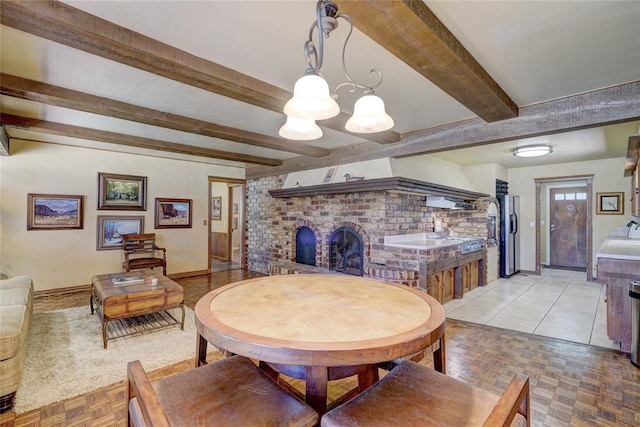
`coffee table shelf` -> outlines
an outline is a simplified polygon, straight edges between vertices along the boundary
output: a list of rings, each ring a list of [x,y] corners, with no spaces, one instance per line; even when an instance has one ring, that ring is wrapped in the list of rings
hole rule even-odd
[[[180,322],[168,313],[169,317],[175,320],[175,323],[161,322],[158,327],[149,328],[149,332],[179,324],[184,329],[185,310],[184,305],[184,294],[182,286],[165,276],[158,274],[151,270],[144,270],[131,272],[97,275],[92,278],[92,282],[90,302],[91,314],[97,311],[102,323],[103,346],[106,350],[108,337],[107,330],[107,323],[165,311],[175,308],[181,308],[182,318]],[[152,276],[157,278],[157,285],[148,286],[144,283],[138,283],[125,286],[115,286],[112,279],[134,276]]]

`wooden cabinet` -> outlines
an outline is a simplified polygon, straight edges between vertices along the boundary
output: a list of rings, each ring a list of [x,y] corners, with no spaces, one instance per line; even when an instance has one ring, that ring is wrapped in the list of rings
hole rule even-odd
[[[452,300],[462,298],[464,293],[478,286],[484,286],[484,264],[486,257],[486,250],[448,258],[428,263],[422,263],[420,267],[419,278],[419,287],[427,290],[428,293],[443,304]]]
[[[467,292],[479,286],[480,284],[479,276],[480,264],[481,260],[475,260],[471,262],[462,266],[461,269],[461,287],[463,295]]]
[[[429,294],[435,298],[441,303],[443,304],[450,301],[454,298],[455,274],[455,269],[447,269],[449,270],[442,271],[429,275],[427,282],[428,282],[427,289]]]
[[[629,297],[629,283],[633,280],[638,280],[640,273],[640,261],[633,260],[606,258],[598,258],[597,268],[598,282],[606,285],[607,309],[607,332],[610,339],[621,343],[621,350],[627,352],[631,350],[631,297]]]

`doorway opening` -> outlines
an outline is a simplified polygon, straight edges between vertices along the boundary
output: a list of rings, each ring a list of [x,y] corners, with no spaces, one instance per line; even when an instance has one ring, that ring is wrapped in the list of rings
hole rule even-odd
[[[217,177],[209,177],[209,219],[208,223],[209,235],[209,248],[210,272],[246,268],[245,251],[245,225],[246,221],[245,204],[246,180]]]
[[[586,271],[588,280],[592,280],[593,276],[592,221],[592,189],[593,175],[535,179],[536,193],[536,274],[540,274],[541,266],[578,271]]]

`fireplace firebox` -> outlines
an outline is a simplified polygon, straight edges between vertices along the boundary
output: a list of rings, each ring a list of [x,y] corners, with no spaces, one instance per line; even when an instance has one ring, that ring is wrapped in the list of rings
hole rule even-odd
[[[314,266],[316,265],[316,239],[314,233],[309,227],[304,226],[299,228],[296,234],[296,263]]]
[[[351,275],[363,276],[363,238],[352,227],[340,227],[334,231],[329,240],[329,269]]]

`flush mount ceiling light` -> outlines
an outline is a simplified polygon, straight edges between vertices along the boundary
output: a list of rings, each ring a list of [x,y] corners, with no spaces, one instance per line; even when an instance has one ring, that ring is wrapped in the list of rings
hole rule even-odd
[[[355,133],[372,133],[387,130],[394,126],[393,118],[386,114],[383,100],[375,95],[374,90],[383,82],[382,73],[377,69],[370,70],[370,77],[378,76],[374,84],[366,85],[355,82],[346,68],[345,57],[346,46],[353,30],[352,19],[346,14],[338,14],[338,7],[333,1],[319,0],[316,5],[316,21],[312,23],[309,33],[309,37],[304,46],[304,53],[308,66],[304,75],[295,83],[293,96],[285,105],[284,112],[287,116],[287,121],[279,131],[280,136],[288,139],[301,140],[317,139],[322,136],[322,130],[315,124],[315,120],[322,120],[334,117],[340,113],[340,108],[337,102],[337,90],[344,86],[350,87],[349,91],[354,92],[359,89],[363,91],[363,96],[356,102],[353,115],[345,125],[347,131]],[[331,93],[328,84],[320,72],[323,62],[324,41],[337,26],[340,17],[349,24],[349,31],[342,48],[342,67],[348,81],[340,84]],[[314,30],[317,30],[317,48],[313,41]]]
[[[513,150],[513,155],[519,157],[527,157],[525,158],[543,156],[553,152],[552,146],[548,145],[531,145],[529,146],[518,147]]]

